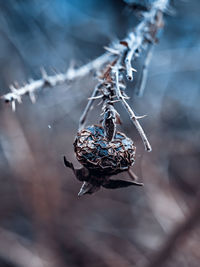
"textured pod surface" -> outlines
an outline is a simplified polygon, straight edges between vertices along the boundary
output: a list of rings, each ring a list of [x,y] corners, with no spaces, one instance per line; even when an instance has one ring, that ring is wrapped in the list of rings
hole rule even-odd
[[[117,131],[112,141],[108,141],[104,134],[104,130],[102,126],[97,125],[89,126],[78,133],[74,143],[74,147],[77,159],[83,165],[87,168],[91,170],[98,171],[100,175],[101,173],[111,174],[115,174],[128,169],[128,168],[134,164],[135,158],[136,147],[134,145],[133,141],[123,133]]]

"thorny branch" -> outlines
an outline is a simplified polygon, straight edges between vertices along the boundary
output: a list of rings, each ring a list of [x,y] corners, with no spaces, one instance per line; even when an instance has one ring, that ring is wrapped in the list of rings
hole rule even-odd
[[[12,104],[12,108],[15,112],[15,105],[16,101],[21,104],[21,100],[24,95],[29,94],[30,98],[33,103],[35,102],[35,96],[36,92],[43,88],[48,87],[53,87],[59,84],[62,84],[66,82],[76,80],[74,79],[80,78],[85,76],[92,71],[98,70],[104,64],[109,61],[110,57],[112,57],[112,55],[108,53],[106,53],[85,65],[81,66],[81,67],[76,69],[72,68],[72,67],[67,70],[66,73],[60,73],[53,75],[48,75],[43,68],[41,71],[42,75],[42,78],[38,80],[32,80],[28,83],[22,87],[18,88],[11,85],[10,88],[11,92],[8,93],[0,97],[0,99],[1,99],[8,103],[10,102]]]
[[[117,101],[121,102],[126,110],[139,133],[143,141],[146,150],[151,152],[151,146],[138,120],[145,116],[136,116],[134,112],[126,101],[128,98],[125,91],[124,71],[128,80],[133,80],[133,71],[135,71],[131,63],[140,53],[143,48],[147,50],[147,56],[143,66],[143,71],[142,76],[138,90],[138,94],[141,95],[143,91],[145,82],[147,75],[147,70],[150,60],[152,45],[157,41],[156,36],[159,29],[163,27],[162,12],[166,9],[168,2],[167,0],[163,1],[156,1],[149,12],[144,15],[144,19],[136,28],[134,32],[130,32],[125,40],[115,44],[110,48],[106,48],[110,53],[114,55],[114,60],[109,64],[107,69],[102,74],[99,78],[99,82],[98,89],[95,88],[93,93],[84,111],[84,120],[82,120],[82,115],[79,125],[79,129],[83,129],[89,109],[95,99],[102,98],[103,105],[102,109],[103,111],[102,115],[104,116],[103,120],[103,124],[108,140],[112,140],[115,133],[116,123],[120,122],[118,114],[114,107],[114,103]],[[98,91],[101,91],[101,95],[97,97]]]
[[[66,73],[49,76],[43,69],[41,79],[31,81],[21,88],[10,86],[11,92],[0,97],[6,102],[11,102],[13,111],[15,108],[16,101],[20,103],[23,95],[29,94],[31,101],[35,103],[35,93],[40,89],[46,87],[53,87],[59,84],[79,78],[84,76],[91,72],[97,72],[103,74],[98,77],[99,84],[95,87],[91,97],[80,119],[79,126],[79,130],[83,128],[90,110],[95,99],[101,99],[102,106],[103,122],[105,132],[109,140],[113,139],[115,132],[116,124],[120,122],[119,115],[114,107],[114,103],[119,101],[124,106],[142,139],[146,150],[151,152],[151,146],[138,120],[143,117],[136,116],[134,112],[126,101],[128,98],[125,92],[125,85],[124,76],[126,76],[128,80],[133,80],[133,72],[136,71],[132,66],[134,59],[139,56],[142,50],[147,50],[147,56],[143,66],[143,70],[138,90],[138,94],[141,95],[144,89],[147,73],[147,69],[150,61],[151,47],[157,40],[156,36],[159,29],[163,27],[163,12],[167,9],[169,0],[157,0],[152,5],[150,9],[143,13],[143,19],[134,30],[130,32],[124,40],[114,43],[109,47],[104,48],[108,51],[101,56],[87,64],[77,69],[69,68]]]

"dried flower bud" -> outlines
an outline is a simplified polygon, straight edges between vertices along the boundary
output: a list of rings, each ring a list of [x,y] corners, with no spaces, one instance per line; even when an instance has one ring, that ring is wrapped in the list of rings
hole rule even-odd
[[[116,174],[123,171],[128,170],[128,168],[134,164],[135,160],[135,156],[136,148],[134,145],[133,141],[124,134],[120,132],[116,132],[114,137],[112,141],[109,141],[106,137],[104,133],[104,127],[97,125],[92,125],[78,132],[77,136],[74,143],[74,147],[77,159],[82,165],[91,171],[97,172],[100,174],[105,174],[107,175]]]

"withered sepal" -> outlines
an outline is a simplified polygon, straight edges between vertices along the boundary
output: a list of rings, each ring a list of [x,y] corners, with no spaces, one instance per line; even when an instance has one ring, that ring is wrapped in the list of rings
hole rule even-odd
[[[91,194],[99,190],[101,186],[108,189],[114,189],[126,187],[134,185],[138,186],[142,186],[143,184],[136,181],[117,180],[111,179],[110,178],[111,175],[103,175],[93,171],[89,170],[84,167],[83,167],[79,169],[75,169],[72,163],[67,160],[65,156],[64,157],[64,163],[66,167],[72,169],[76,177],[79,181],[83,181],[83,184],[78,195],[81,196],[85,194]]]

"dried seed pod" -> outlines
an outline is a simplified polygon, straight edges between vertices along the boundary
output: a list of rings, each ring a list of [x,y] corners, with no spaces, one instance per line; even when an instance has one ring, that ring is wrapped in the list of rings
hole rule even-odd
[[[98,125],[92,125],[80,131],[77,135],[74,143],[74,147],[77,159],[81,164],[92,172],[97,173],[100,175],[104,174],[109,175],[116,174],[123,171],[128,170],[130,166],[134,165],[135,159],[136,148],[134,145],[133,141],[124,134],[120,132],[116,132],[114,138],[110,141],[106,138],[103,127]]]

